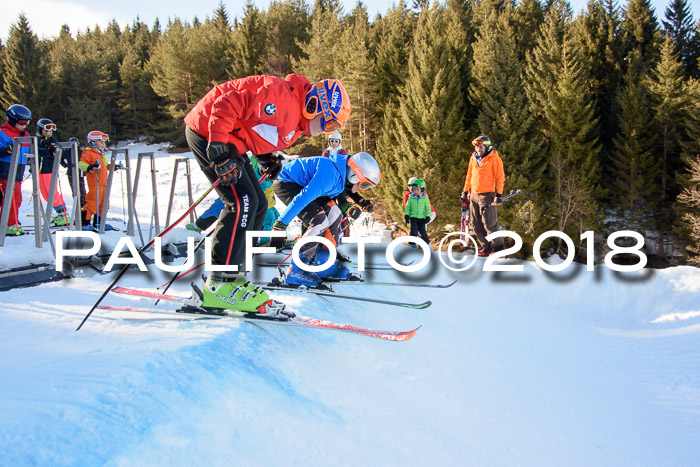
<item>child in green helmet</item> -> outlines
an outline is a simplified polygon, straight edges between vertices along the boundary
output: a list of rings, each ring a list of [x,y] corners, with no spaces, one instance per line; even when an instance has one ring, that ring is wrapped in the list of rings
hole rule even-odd
[[[425,182],[420,179],[414,179],[409,185],[409,189],[411,193],[407,200],[404,212],[404,224],[407,225],[410,221],[410,235],[419,237],[429,245],[430,243],[426,230],[426,224],[430,221],[431,205],[428,197],[425,191]]]

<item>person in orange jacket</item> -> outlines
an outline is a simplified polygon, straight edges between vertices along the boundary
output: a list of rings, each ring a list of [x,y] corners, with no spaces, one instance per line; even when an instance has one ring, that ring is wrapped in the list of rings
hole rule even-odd
[[[105,153],[107,142],[109,138],[107,134],[96,130],[88,132],[87,137],[88,145],[84,148],[80,157],[79,169],[86,173],[85,177],[87,181],[88,189],[86,196],[86,204],[82,210],[83,216],[83,230],[94,230],[99,229],[101,217],[100,211],[103,205],[105,195],[108,176],[109,163]],[[105,224],[105,231],[114,230],[109,224]],[[89,224],[92,220],[92,226]]]
[[[267,201],[246,154],[249,150],[259,163],[261,172],[273,181],[282,169],[280,151],[292,145],[303,135],[308,137],[331,133],[344,127],[351,111],[350,98],[339,80],[325,79],[312,84],[305,76],[291,73],[284,78],[262,75],[251,76],[222,83],[211,89],[185,117],[187,142],[201,168],[211,183],[221,180],[216,191],[226,206],[220,215],[217,227],[213,234],[212,253],[212,265],[238,266],[238,272],[212,271],[204,286],[201,304],[206,307],[224,308],[274,317],[288,314],[281,303],[271,300],[266,292],[247,281],[244,274],[246,230],[261,230],[267,209]],[[272,230],[284,230],[276,223]]]
[[[498,223],[496,206],[501,203],[505,179],[503,163],[497,151],[492,145],[488,136],[479,136],[471,142],[475,149],[470,160],[461,198],[462,203],[468,202],[470,206],[470,224],[481,246],[478,256],[487,256],[493,252],[501,250],[505,247],[501,237],[493,242],[486,241],[486,236],[498,230]]]

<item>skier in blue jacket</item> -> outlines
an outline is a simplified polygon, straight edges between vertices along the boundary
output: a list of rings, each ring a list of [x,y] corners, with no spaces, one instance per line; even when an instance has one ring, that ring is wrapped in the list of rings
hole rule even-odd
[[[352,156],[337,154],[327,157],[301,158],[285,165],[273,185],[276,196],[287,206],[273,226],[273,230],[285,230],[288,224],[297,216],[308,227],[303,236],[320,236],[328,238],[336,247],[342,235],[340,224],[343,214],[332,199],[345,191],[355,192],[375,187],[381,176],[379,167],[375,159],[368,153],[360,152]],[[318,286],[323,279],[346,279],[350,271],[337,261],[324,271],[313,273],[304,271],[293,263],[287,271],[286,280],[287,284],[295,285]],[[302,260],[307,264],[319,265],[325,263],[329,255],[328,250],[313,243],[307,243],[300,251]],[[278,247],[284,238],[273,238],[271,244]]]

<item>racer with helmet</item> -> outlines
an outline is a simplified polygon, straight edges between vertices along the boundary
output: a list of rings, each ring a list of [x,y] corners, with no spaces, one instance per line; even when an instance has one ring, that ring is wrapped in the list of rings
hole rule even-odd
[[[38,153],[40,160],[40,164],[39,177],[41,194],[43,199],[48,202],[48,199],[55,156],[58,148],[58,141],[54,136],[54,132],[57,131],[57,126],[53,121],[47,118],[42,118],[37,121],[36,128],[36,134],[38,142]],[[67,225],[67,221],[64,201],[60,185],[57,181],[53,204],[56,214],[52,219],[53,224],[57,226],[63,226]]]
[[[109,138],[107,134],[97,130],[89,132],[86,137],[88,145],[83,149],[78,166],[81,171],[85,173],[85,177],[87,181],[88,189],[86,197],[86,204],[83,210],[83,230],[90,230],[95,231],[99,230],[102,215],[101,212],[103,206],[107,183],[109,167],[109,162],[106,155],[106,149]],[[105,231],[116,230],[110,225],[105,223]]]
[[[273,230],[284,230],[294,217],[298,217],[308,227],[303,236],[319,236],[327,238],[336,247],[343,234],[340,225],[342,214],[333,199],[345,191],[355,193],[359,190],[366,190],[374,187],[379,183],[381,176],[380,168],[374,157],[363,151],[351,156],[338,154],[327,157],[302,158],[289,163],[283,168],[273,185],[275,195],[287,206],[273,226]],[[325,270],[315,273],[304,271],[294,262],[287,271],[285,280],[288,285],[318,286],[325,279],[346,279],[350,271],[337,260]],[[329,256],[329,250],[317,243],[306,243],[300,250],[302,261],[308,264],[318,265],[325,264]],[[271,240],[272,246],[283,238],[276,237]]]
[[[244,272],[246,233],[248,229],[261,230],[267,210],[267,201],[246,154],[249,150],[258,162],[262,173],[272,180],[276,178],[282,168],[280,151],[292,145],[303,135],[308,137],[331,133],[344,127],[351,112],[350,99],[341,82],[334,79],[325,79],[312,84],[305,76],[290,73],[284,78],[262,75],[251,76],[222,83],[211,89],[185,117],[187,142],[204,173],[211,182],[221,181],[216,191],[226,206],[220,215],[218,224],[213,234],[212,264],[218,266],[238,266],[238,272],[212,271],[204,285],[201,302],[204,307],[233,309],[281,319],[292,313],[284,311],[284,305],[269,298],[266,292],[247,281]]]
[[[10,166],[13,150],[14,138],[31,136],[26,130],[32,116],[28,108],[20,104],[13,104],[7,108],[7,120],[0,128],[0,200],[4,200],[4,193],[7,193]],[[21,183],[24,178],[25,167],[27,162],[27,155],[31,146],[27,143],[19,147],[19,156],[12,197],[9,205],[8,222],[5,235],[12,236],[18,236],[24,233],[18,218],[18,211],[22,201]],[[4,203],[0,203],[0,212]]]

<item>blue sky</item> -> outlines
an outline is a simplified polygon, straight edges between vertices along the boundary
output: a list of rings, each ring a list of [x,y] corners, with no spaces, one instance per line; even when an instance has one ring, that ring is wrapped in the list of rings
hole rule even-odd
[[[0,36],[5,41],[11,24],[16,23],[19,12],[24,12],[28,19],[33,30],[41,37],[51,37],[57,35],[62,24],[68,24],[73,32],[97,25],[105,25],[113,18],[123,25],[131,23],[137,16],[151,26],[157,17],[163,23],[176,16],[182,19],[190,20],[197,16],[201,19],[212,14],[217,7],[219,0],[167,0],[121,0],[117,2],[100,2],[93,0],[29,0],[4,2],[0,16]],[[378,13],[385,13],[397,0],[364,0],[372,18]],[[231,16],[242,16],[244,0],[223,1]],[[658,19],[662,18],[666,7],[670,0],[652,0]],[[585,8],[587,0],[570,0],[576,13]],[[700,17],[700,2],[690,1],[691,7],[695,21]],[[255,0],[256,7],[266,10],[271,0]],[[357,3],[353,0],[343,2],[347,12]],[[620,0],[620,4],[626,4],[626,0]],[[313,4],[313,0],[309,0],[309,4]]]

